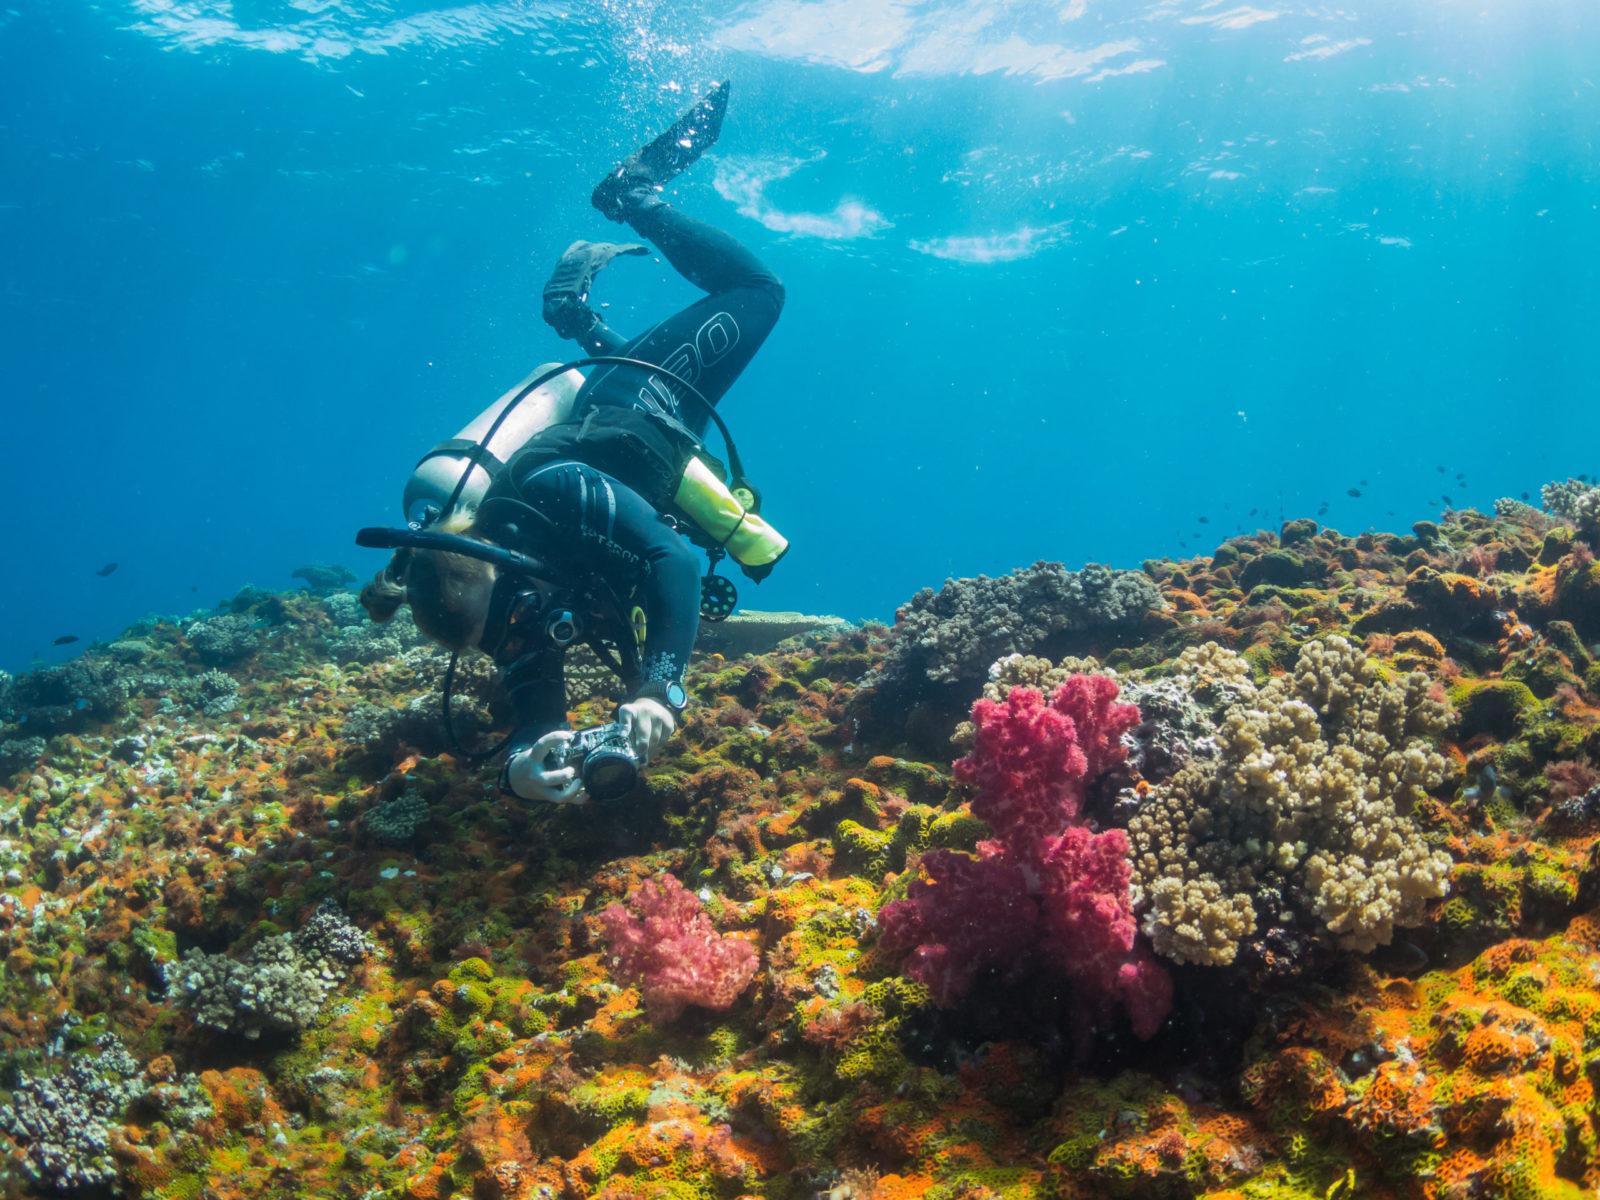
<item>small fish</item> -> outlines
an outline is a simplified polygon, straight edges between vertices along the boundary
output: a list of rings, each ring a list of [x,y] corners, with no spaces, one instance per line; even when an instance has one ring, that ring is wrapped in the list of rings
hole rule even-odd
[[[1447,495],[1442,495],[1441,497],[1443,504],[1447,507],[1454,508],[1455,504],[1452,498]]]
[[[1531,494],[1527,491],[1523,491],[1520,495],[1521,500],[1524,502],[1529,502],[1531,498]]]
[[[1369,480],[1363,479],[1359,481],[1361,487],[1365,487],[1369,486]]]
[[[1199,524],[1205,525],[1210,523],[1210,518],[1206,516],[1201,516],[1197,519]]]
[[[1248,516],[1253,518],[1258,515],[1259,508],[1253,508],[1249,510]]]
[[[1401,940],[1380,948],[1380,952],[1374,955],[1384,968],[1397,974],[1412,975],[1423,973],[1429,965],[1430,959],[1426,952],[1412,942]]]
[[[107,563],[96,571],[95,574],[100,577],[106,577],[118,570],[119,564],[113,561]]]
[[[1441,474],[1447,474],[1447,468],[1442,465],[1436,467],[1436,471]]]
[[[1361,498],[1363,492],[1358,488],[1351,488],[1347,489],[1347,495],[1353,498]]]
[[[81,639],[76,635],[64,635],[54,639],[52,644],[55,646],[63,646],[72,644],[77,642]]]

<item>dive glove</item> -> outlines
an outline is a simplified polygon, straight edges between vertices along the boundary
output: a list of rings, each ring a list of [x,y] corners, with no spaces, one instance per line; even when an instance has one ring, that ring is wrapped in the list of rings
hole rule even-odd
[[[581,779],[576,768],[571,766],[551,766],[550,759],[562,746],[575,735],[569,730],[556,730],[542,736],[530,746],[514,750],[507,760],[502,775],[502,785],[521,799],[561,804],[583,804],[586,799]]]
[[[677,724],[676,715],[668,705],[650,697],[641,697],[620,706],[617,713],[617,719],[641,763],[649,763],[675,731]]]

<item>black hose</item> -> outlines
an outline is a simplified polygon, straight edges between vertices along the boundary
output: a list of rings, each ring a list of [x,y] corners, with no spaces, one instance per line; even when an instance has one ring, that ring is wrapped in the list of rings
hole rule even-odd
[[[471,765],[476,765],[494,757],[507,747],[515,736],[514,729],[489,750],[474,752],[467,751],[457,737],[452,718],[452,696],[454,679],[459,653],[452,652],[444,677],[442,692],[442,717],[447,739],[456,755]]]
[[[710,420],[716,425],[723,440],[728,459],[728,467],[734,479],[742,481],[744,476],[742,462],[727,426],[715,407],[695,385],[663,367],[645,360],[622,356],[602,355],[572,360],[541,373],[521,388],[496,416],[488,429],[478,440],[478,447],[485,451],[499,428],[520,403],[545,383],[576,367],[595,365],[621,365],[638,367],[662,376],[686,389],[704,408]],[[453,511],[477,463],[470,457],[440,516],[441,521]]]

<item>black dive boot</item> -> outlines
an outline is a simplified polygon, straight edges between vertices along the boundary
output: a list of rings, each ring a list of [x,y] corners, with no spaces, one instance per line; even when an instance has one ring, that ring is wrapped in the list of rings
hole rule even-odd
[[[665,131],[613,168],[592,192],[592,203],[606,218],[620,223],[626,221],[628,214],[696,161],[719,137],[727,104],[729,83],[725,81],[714,87]]]
[[[544,286],[542,295],[544,320],[563,338],[580,339],[593,328],[597,319],[586,303],[596,275],[614,258],[621,255],[643,255],[649,252],[645,245],[592,242],[579,239],[567,248]]]

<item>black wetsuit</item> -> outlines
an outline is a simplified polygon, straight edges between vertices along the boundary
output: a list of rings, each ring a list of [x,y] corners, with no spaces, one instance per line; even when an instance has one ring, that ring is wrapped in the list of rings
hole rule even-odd
[[[646,684],[680,682],[699,627],[701,560],[689,541],[664,520],[686,455],[702,438],[709,419],[704,407],[678,385],[640,368],[605,365],[591,368],[569,422],[535,436],[500,472],[488,494],[514,497],[544,514],[555,525],[554,546],[543,546],[603,575],[621,593],[638,584],[647,624],[639,678],[623,681],[631,696]],[[709,294],[630,340],[598,320],[573,338],[591,355],[614,355],[650,361],[690,382],[713,404],[721,399],[774,327],[785,299],[781,283],[735,239],[652,198],[628,214],[629,225],[654,244],[682,276]],[[565,724],[564,650],[548,645],[496,657],[519,718],[518,745]],[[539,552],[539,543],[530,538],[524,548]]]

